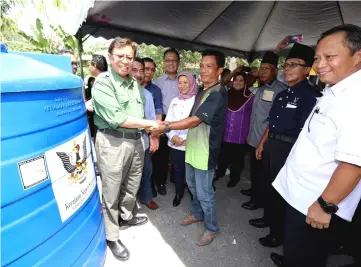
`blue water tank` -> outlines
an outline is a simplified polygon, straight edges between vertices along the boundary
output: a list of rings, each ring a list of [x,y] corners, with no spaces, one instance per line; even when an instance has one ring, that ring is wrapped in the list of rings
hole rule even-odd
[[[101,213],[99,193],[97,189],[93,162],[91,140],[89,134],[83,95],[83,81],[71,73],[71,63],[69,58],[65,56],[21,53],[0,53],[1,71],[1,218],[1,266],[21,267],[36,266],[52,267],[81,266],[98,267],[103,265],[106,253],[106,246],[103,220]]]

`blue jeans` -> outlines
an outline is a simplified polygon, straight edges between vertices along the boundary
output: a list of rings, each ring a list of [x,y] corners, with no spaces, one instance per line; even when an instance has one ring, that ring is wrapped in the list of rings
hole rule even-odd
[[[152,170],[152,161],[151,161],[149,148],[145,150],[144,163],[142,176],[140,185],[139,194],[139,201],[144,204],[148,203],[149,202],[153,199],[152,188],[151,180]]]
[[[193,195],[193,198],[190,209],[191,214],[198,220],[204,219],[205,228],[207,232],[215,233],[219,233],[219,226],[217,220],[216,213],[215,196],[212,185],[212,182],[214,174],[214,170],[200,170],[193,167],[190,164],[186,163],[186,179],[189,189]]]

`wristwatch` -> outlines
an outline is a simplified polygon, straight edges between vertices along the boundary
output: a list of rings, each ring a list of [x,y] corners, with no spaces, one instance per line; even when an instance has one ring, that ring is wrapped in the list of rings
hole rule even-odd
[[[322,196],[321,195],[318,199],[318,202],[324,211],[325,213],[330,214],[334,214],[338,211],[339,207],[335,204],[327,202],[322,198]]]
[[[166,123],[165,128],[164,132],[167,133],[168,133],[172,130],[169,128],[169,124],[167,124]]]

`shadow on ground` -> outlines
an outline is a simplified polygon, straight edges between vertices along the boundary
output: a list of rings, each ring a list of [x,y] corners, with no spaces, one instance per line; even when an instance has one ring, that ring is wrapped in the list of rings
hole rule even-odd
[[[256,229],[249,225],[248,220],[263,216],[263,210],[248,211],[241,208],[241,204],[249,199],[239,193],[240,188],[249,188],[248,180],[244,179],[233,189],[225,188],[229,177],[225,177],[218,182],[216,195],[218,218],[222,233],[208,246],[199,248],[195,243],[204,230],[203,224],[199,223],[185,227],[181,226],[178,222],[187,214],[190,198],[187,191],[181,205],[175,208],[171,205],[174,195],[174,184],[167,182],[168,195],[164,196],[159,196],[155,199],[159,206],[158,210],[152,211],[141,205],[140,213],[146,214],[149,218],[149,222],[145,225],[121,230],[120,235],[123,242],[129,249],[132,257],[126,262],[117,262],[109,250],[104,267],[122,266],[145,267],[271,267],[275,266],[269,257],[271,252],[281,252],[282,248],[274,249],[264,248],[258,242],[258,238],[268,235],[268,229]],[[333,256],[328,267],[336,267],[342,264],[350,263],[351,258],[343,256]],[[249,177],[246,170],[241,176]]]

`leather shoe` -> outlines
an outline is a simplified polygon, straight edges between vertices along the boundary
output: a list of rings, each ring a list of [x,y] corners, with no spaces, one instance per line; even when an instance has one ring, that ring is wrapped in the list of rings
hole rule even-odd
[[[284,256],[282,255],[280,255],[276,253],[271,253],[270,257],[275,265],[279,267],[282,267],[283,265],[284,260]]]
[[[252,201],[249,201],[244,203],[240,206],[243,208],[249,210],[255,210],[259,208],[257,204],[256,203]]]
[[[152,200],[147,203],[141,203],[145,205],[150,209],[153,210],[158,209],[158,207],[157,203],[153,200]]]
[[[259,239],[259,243],[260,242],[262,246],[267,247],[268,247],[274,248],[279,246],[283,243],[278,239],[277,239],[274,237],[270,235],[266,235],[268,236]]]
[[[163,185],[159,185],[157,188],[157,190],[160,195],[166,195],[167,193],[166,187],[163,183]]]
[[[129,251],[128,250],[125,246],[120,240],[114,241],[108,241],[107,239],[107,244],[109,248],[113,254],[115,258],[121,261],[126,261],[129,259],[130,255]]]
[[[257,219],[253,219],[249,220],[249,224],[254,227],[259,228],[264,228],[269,226],[268,222],[267,224],[264,218],[259,218]]]
[[[124,226],[138,226],[146,224],[148,222],[148,218],[145,216],[140,216],[136,217],[134,216],[131,220],[127,221],[123,221],[122,224]]]
[[[249,189],[244,189],[240,190],[240,193],[246,196],[251,196],[251,188]]]
[[[176,195],[173,201],[173,205],[174,207],[178,206],[181,202],[183,196],[179,194],[176,194]]]

